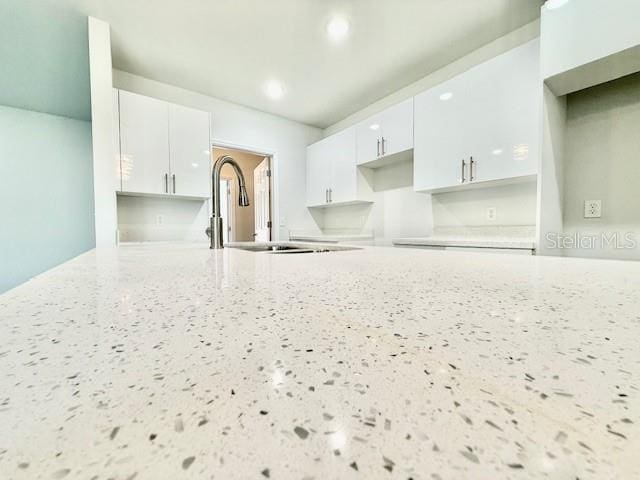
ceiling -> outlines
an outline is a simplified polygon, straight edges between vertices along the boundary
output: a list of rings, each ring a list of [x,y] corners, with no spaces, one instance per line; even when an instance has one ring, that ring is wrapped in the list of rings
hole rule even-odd
[[[544,0],[183,0],[54,0],[84,14],[103,19],[111,24],[113,60],[115,68],[324,128],[503,35],[538,18]],[[351,30],[346,40],[338,44],[328,41],[326,24],[335,14],[349,18]],[[286,93],[281,100],[272,100],[264,94],[264,84],[271,79],[277,79],[285,85]]]

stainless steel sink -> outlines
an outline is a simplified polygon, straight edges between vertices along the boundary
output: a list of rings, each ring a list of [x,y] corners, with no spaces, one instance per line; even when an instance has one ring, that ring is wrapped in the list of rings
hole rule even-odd
[[[255,252],[262,252],[274,254],[290,254],[313,253],[323,253],[339,251],[360,250],[356,247],[302,243],[257,243],[243,242],[241,243],[231,243],[226,245],[227,248],[232,248]]]

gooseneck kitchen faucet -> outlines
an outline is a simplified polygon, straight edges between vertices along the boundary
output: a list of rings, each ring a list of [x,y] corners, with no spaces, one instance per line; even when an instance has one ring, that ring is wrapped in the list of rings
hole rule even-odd
[[[214,165],[212,173],[212,197],[213,207],[212,216],[210,220],[210,226],[207,232],[210,236],[210,249],[220,249],[224,247],[223,242],[223,220],[220,214],[220,175],[222,167],[228,163],[232,166],[238,179],[239,191],[238,203],[240,207],[245,207],[249,206],[249,200],[245,184],[244,176],[237,162],[231,157],[227,155],[223,155],[217,159]]]

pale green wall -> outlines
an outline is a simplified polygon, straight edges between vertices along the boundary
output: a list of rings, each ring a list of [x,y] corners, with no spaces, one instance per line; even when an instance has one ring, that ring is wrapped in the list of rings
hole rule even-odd
[[[0,191],[0,217],[2,221],[0,232],[0,293],[28,279],[37,274],[92,248],[95,244],[93,216],[93,197],[90,122],[0,106],[0,177],[2,184]]]
[[[93,178],[92,168],[90,92],[88,53],[87,18],[49,0],[0,0],[0,182],[0,293],[95,246]]]
[[[52,0],[0,0],[0,105],[8,106],[91,121],[87,21],[86,17]]]

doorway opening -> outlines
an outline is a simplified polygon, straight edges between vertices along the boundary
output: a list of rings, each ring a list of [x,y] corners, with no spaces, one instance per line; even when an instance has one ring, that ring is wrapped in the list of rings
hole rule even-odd
[[[218,147],[214,146],[212,150],[212,166],[219,157],[226,155],[231,156],[238,164],[245,178],[247,193],[250,199],[248,207],[239,207],[238,202],[239,191],[237,179],[231,165],[224,165],[221,171],[220,180],[220,211],[223,222],[223,242],[264,242],[272,240],[272,193],[271,156],[235,149]]]

